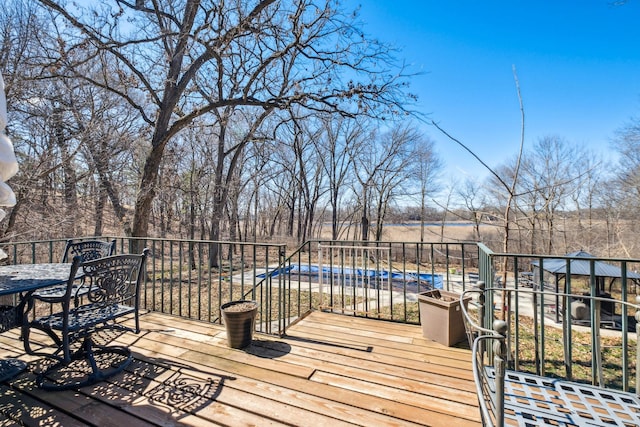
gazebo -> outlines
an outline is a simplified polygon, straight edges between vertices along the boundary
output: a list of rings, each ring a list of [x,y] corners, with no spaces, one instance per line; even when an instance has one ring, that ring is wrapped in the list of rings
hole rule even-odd
[[[565,258],[544,259],[542,263],[542,271],[540,271],[540,261],[532,261],[531,264],[534,269],[534,275],[539,278],[545,272],[553,275],[555,279],[555,292],[559,292],[559,283],[563,278],[565,281],[563,292],[567,292],[566,286],[567,264],[569,264],[571,276],[577,276],[590,277],[592,273],[592,263],[596,284],[596,295],[592,296],[610,297],[611,288],[616,279],[622,279],[622,268],[602,261],[588,259],[596,257],[587,252],[581,250],[567,254]],[[626,271],[626,277],[634,282],[640,279],[640,274],[633,271]],[[613,309],[604,305],[602,309],[613,314]],[[556,321],[559,322],[559,310],[556,310]],[[606,292],[606,283],[608,279],[609,285],[609,292]],[[558,307],[558,301],[556,301],[556,307]]]
[[[567,254],[566,258],[572,258],[569,262],[571,276],[591,276],[591,264],[594,263],[594,272],[598,287],[599,293],[605,293],[605,285],[606,279],[610,279],[609,288],[610,290],[614,280],[622,278],[622,271],[620,267],[598,260],[592,261],[587,258],[596,258],[587,252],[581,250]],[[566,278],[567,268],[567,259],[561,258],[556,258],[552,259],[545,259],[543,262],[543,271],[555,275],[556,291],[558,291],[558,283],[560,279]],[[627,271],[626,278],[634,280],[640,279],[640,274],[632,271]],[[540,261],[534,261],[531,263],[537,271],[536,274],[540,275]]]

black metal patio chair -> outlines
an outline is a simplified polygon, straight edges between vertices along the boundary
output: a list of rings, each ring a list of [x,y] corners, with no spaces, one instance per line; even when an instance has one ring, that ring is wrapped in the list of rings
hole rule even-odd
[[[126,346],[110,344],[114,337],[112,332],[121,332],[126,331],[139,332],[139,291],[145,272],[145,262],[149,252],[146,248],[141,255],[116,255],[83,262],[80,256],[76,256],[73,261],[65,294],[61,301],[62,311],[28,321],[26,312],[22,328],[25,351],[29,354],[40,355],[51,359],[48,364],[36,377],[36,383],[39,387],[50,390],[74,389],[93,384],[119,373],[128,366],[132,359],[130,349]],[[84,286],[88,287],[82,304],[77,307],[73,306],[74,277],[81,267],[84,272]],[[33,330],[40,330],[47,334],[53,342],[53,350],[47,353],[48,346],[33,351],[31,340]],[[135,327],[124,326],[120,321],[132,316]]]
[[[80,256],[81,260],[84,262],[110,256],[115,254],[116,244],[116,239],[110,241],[94,240],[74,241],[70,239],[67,241],[61,263],[69,263],[75,256]],[[31,295],[34,299],[53,304],[60,303],[66,292],[66,286],[53,286],[36,291]],[[74,296],[74,305],[77,306],[82,295],[86,293],[86,287],[82,286],[83,280],[75,282],[73,294]]]

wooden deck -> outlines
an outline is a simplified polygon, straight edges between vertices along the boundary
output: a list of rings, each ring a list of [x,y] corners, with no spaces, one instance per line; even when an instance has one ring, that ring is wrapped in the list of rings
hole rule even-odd
[[[424,339],[420,327],[318,312],[314,312],[291,327],[284,338],[257,334],[252,345],[241,351],[226,347],[224,327],[155,313],[142,315],[142,330],[140,334],[128,333],[117,338],[131,345],[136,358],[128,370],[108,381],[76,391],[46,392],[34,387],[34,375],[29,371],[10,381],[0,384],[0,425],[79,426],[89,425],[122,427],[187,425],[200,426],[220,425],[237,426],[342,426],[408,426],[415,425],[456,426],[481,425],[472,376],[470,350],[462,348],[449,348]],[[39,361],[24,354],[17,329],[0,334],[0,357],[14,356],[31,362],[30,369],[38,369]]]

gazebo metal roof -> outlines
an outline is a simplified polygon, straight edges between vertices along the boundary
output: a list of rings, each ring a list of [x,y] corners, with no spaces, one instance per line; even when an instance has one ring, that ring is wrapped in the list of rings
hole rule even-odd
[[[591,276],[591,263],[594,262],[594,272],[596,277],[622,278],[622,271],[620,267],[599,260],[593,261],[586,259],[570,259],[570,274],[578,276]],[[567,259],[559,258],[547,259],[543,260],[543,270],[556,275],[566,274],[567,264]],[[576,251],[566,255],[566,257],[581,258],[595,258],[594,256],[584,251]],[[640,274],[631,271],[627,271],[627,278],[632,279],[640,279]],[[533,261],[531,264],[539,269],[540,261]]]

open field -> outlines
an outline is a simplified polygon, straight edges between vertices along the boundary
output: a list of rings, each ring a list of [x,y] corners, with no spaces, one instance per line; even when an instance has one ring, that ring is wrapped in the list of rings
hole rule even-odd
[[[640,258],[640,237],[636,232],[636,220],[621,219],[612,224],[602,219],[590,219],[586,221],[569,217],[560,224],[556,224],[552,234],[554,243],[548,244],[549,232],[545,227],[538,227],[533,233],[525,224],[518,227],[513,223],[510,233],[509,252],[561,255],[578,250],[583,250],[597,257],[624,258]],[[480,237],[477,236],[472,223],[461,221],[446,221],[443,225],[435,221],[426,223],[423,242],[443,242],[448,243],[480,241],[495,252],[503,252],[503,224],[499,221],[492,224],[485,223],[480,225]],[[419,222],[385,224],[381,241],[406,242],[421,242],[421,228]],[[354,235],[359,236],[353,227],[349,232],[338,236],[338,240],[352,240]],[[322,229],[321,238],[331,238],[331,228],[326,225]],[[370,229],[370,239],[373,240],[374,229]]]
[[[424,242],[437,242],[441,241],[446,242],[476,241],[473,231],[473,224],[464,222],[446,222],[444,226],[430,221],[424,228]],[[408,222],[400,224],[389,224],[384,226],[383,233],[383,241],[419,242],[421,239],[421,228],[419,222]],[[480,230],[482,236],[492,235],[499,227],[491,225],[481,225]],[[322,238],[330,238],[331,228],[325,225],[322,232]]]
[[[425,226],[424,237],[424,241],[440,241],[441,239],[446,242],[472,241],[476,240],[473,233],[473,225],[469,223],[456,223],[450,222],[443,226],[437,225],[431,225]],[[397,241],[420,241],[420,226],[417,224],[395,225],[390,225],[385,227],[384,234],[386,239]],[[481,225],[481,234],[489,233],[497,228],[495,226],[485,225]]]

